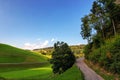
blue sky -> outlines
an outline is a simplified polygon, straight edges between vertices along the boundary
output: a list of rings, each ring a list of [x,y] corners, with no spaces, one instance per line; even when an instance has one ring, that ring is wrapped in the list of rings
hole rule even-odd
[[[80,35],[80,27],[81,23],[80,18],[89,13],[92,6],[92,2],[95,0],[0,0],[0,43],[3,43],[13,45],[17,47],[24,48],[24,47],[28,48],[31,47],[35,47],[37,48],[42,47],[53,46],[54,42],[58,41],[62,41],[66,42],[70,45],[83,44],[87,43]]]

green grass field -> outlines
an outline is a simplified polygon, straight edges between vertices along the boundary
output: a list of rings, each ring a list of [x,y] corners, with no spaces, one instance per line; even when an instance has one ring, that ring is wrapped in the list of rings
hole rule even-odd
[[[0,44],[0,63],[20,63],[25,62],[23,63],[28,62],[44,62],[46,58],[39,54],[31,52],[32,51],[24,50],[17,48],[4,44]]]
[[[33,68],[24,70],[12,71],[8,72],[4,72],[0,73],[0,76],[5,78],[6,79],[11,79],[9,80],[14,79],[16,80],[21,79],[32,79],[32,78],[32,77],[36,76],[40,76],[39,77],[40,80],[42,79],[46,79],[50,76],[48,75],[51,75],[52,71],[50,67],[41,67],[39,68]],[[35,79],[34,77],[33,80],[34,79]]]
[[[76,66],[74,66],[67,70],[67,71],[60,75],[54,75],[52,72],[51,66],[47,60],[48,59],[44,56],[40,54],[36,53],[26,50],[19,49],[5,44],[0,44],[0,80],[4,80],[1,78],[4,78],[6,80],[83,80],[83,76],[82,74]],[[26,64],[28,63],[34,63],[36,64]],[[43,62],[41,63],[36,63],[37,62]],[[10,64],[5,64],[3,63],[8,63]],[[16,64],[17,62],[17,66]]]
[[[77,68],[78,67],[74,65],[74,66],[67,70],[67,71],[60,75],[54,76],[55,77],[50,80],[84,80],[84,78],[82,72]]]
[[[0,72],[0,77],[4,78],[8,80],[29,80],[27,79],[34,80],[84,80],[83,77],[82,73],[81,73],[77,67],[75,65],[62,74],[60,75],[54,75],[52,72],[51,66],[49,65],[46,66],[37,68],[22,69],[18,68],[20,69],[13,71],[15,70],[13,70],[6,72],[7,71],[3,72]]]

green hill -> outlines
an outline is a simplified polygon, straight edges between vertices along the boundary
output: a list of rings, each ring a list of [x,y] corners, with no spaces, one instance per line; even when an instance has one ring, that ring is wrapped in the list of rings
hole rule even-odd
[[[31,52],[32,51],[24,50],[10,46],[11,45],[1,44],[0,42],[0,63],[18,63],[33,62],[43,62],[47,59],[46,58],[39,54]]]

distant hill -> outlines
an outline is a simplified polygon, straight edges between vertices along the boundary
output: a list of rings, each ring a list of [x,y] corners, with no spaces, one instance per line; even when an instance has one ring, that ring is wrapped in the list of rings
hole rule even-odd
[[[40,54],[31,52],[31,51],[19,49],[20,48],[13,47],[9,45],[3,44],[0,43],[0,63],[18,63],[33,62],[42,62],[46,60],[46,58],[41,55]]]
[[[51,56],[51,54],[53,51],[54,50],[53,47],[46,47],[48,48],[35,49],[33,51],[40,53],[44,55],[48,55]],[[83,49],[85,45],[83,44],[79,45],[72,45],[70,46],[71,50],[75,53],[73,54],[78,54],[83,53]]]
[[[71,50],[75,53],[73,54],[78,54],[83,52],[83,49],[85,45],[83,44],[79,45],[74,45],[70,46]]]

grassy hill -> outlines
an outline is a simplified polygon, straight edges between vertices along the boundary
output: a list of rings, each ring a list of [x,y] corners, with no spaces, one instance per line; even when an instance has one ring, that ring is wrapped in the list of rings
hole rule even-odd
[[[24,50],[10,46],[11,45],[1,44],[0,42],[0,63],[18,63],[33,62],[43,62],[47,59],[46,58],[39,54],[31,52],[32,51]]]
[[[83,80],[83,76],[82,74],[76,66],[74,66],[69,69],[64,73],[60,75],[55,75],[52,73],[52,69],[50,64],[48,63],[46,63],[46,58],[38,53],[36,53],[26,50],[24,50],[17,48],[4,44],[0,44],[0,63],[24,63],[25,65],[22,64],[22,65],[17,66],[16,64],[12,66],[0,66],[0,80],[5,78],[7,80],[29,80],[27,79],[34,80]],[[42,62],[44,63],[45,61],[45,64],[41,64],[35,63],[39,65],[37,65],[29,64],[31,65],[27,64],[29,62]]]

